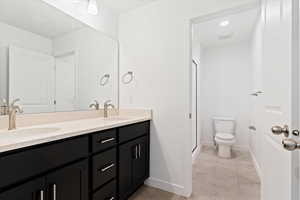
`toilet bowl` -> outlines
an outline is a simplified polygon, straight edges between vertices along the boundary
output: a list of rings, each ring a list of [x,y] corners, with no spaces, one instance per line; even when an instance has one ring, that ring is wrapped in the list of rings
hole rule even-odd
[[[236,141],[235,136],[235,120],[232,118],[218,117],[213,118],[214,124],[214,128],[215,132],[214,139],[217,146],[218,154],[219,157],[226,158],[230,158],[232,157],[231,150]]]

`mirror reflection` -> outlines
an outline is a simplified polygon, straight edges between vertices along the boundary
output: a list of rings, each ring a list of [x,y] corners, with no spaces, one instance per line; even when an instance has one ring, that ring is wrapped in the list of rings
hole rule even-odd
[[[0,0],[0,101],[0,114],[8,114],[7,105],[11,104],[14,100],[19,99],[17,103],[25,113],[34,113],[68,111],[95,109],[103,106],[104,102],[109,100],[116,105],[118,100],[118,45],[116,41],[54,8],[41,1],[35,0],[28,0],[24,1],[14,0]],[[98,101],[98,106],[90,106],[92,103],[97,104]]]

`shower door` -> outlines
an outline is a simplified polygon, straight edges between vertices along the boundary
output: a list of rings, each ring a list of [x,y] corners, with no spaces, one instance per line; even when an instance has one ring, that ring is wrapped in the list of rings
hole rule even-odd
[[[193,59],[192,70],[192,152],[193,152],[197,149],[198,145],[198,106],[198,65]]]

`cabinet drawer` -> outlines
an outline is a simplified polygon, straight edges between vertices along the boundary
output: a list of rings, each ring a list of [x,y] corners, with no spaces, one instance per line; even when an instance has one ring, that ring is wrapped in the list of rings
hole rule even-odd
[[[116,177],[117,162],[116,159],[117,153],[116,149],[111,149],[113,150],[110,150],[100,154],[94,156],[92,160],[93,164],[92,163],[93,169],[93,188],[94,190],[110,180]]]
[[[93,194],[93,200],[116,200],[117,198],[116,186],[117,186],[116,180],[113,180],[113,181],[109,183],[102,188],[100,190]]]
[[[138,137],[145,135],[149,133],[150,122],[148,121],[146,122],[144,122],[127,126],[119,128],[119,141],[120,143],[125,142]]]
[[[0,188],[17,182],[42,173],[52,169],[76,160],[88,156],[88,137],[81,137],[79,138],[71,139],[66,141],[58,142],[54,144],[49,144],[44,146],[38,147],[9,155],[0,158],[0,164],[1,168],[0,173]]]
[[[96,133],[92,135],[92,148],[93,152],[101,151],[106,149],[110,147],[112,147],[117,144],[117,136],[116,129],[111,129],[113,130],[104,131]]]

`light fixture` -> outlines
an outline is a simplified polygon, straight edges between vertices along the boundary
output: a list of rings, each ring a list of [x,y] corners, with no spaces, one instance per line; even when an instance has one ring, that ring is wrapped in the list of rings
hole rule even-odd
[[[88,6],[87,10],[89,14],[96,15],[98,15],[98,6],[96,0],[88,0]]]
[[[228,26],[230,23],[228,20],[223,20],[225,21],[220,22],[219,26],[224,27]]]

